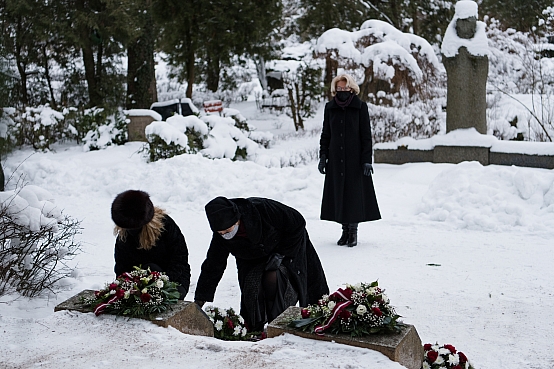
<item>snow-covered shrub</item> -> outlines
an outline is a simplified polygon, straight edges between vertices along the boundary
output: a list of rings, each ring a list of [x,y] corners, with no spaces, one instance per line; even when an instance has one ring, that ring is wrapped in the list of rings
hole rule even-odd
[[[80,233],[80,222],[65,215],[54,205],[52,197],[47,191],[39,187],[29,185],[18,189],[0,193],[0,296],[8,293],[17,292],[25,296],[31,297],[36,296],[46,291],[54,292],[63,287],[62,280],[72,275],[73,269],[67,265],[68,261],[80,251],[80,243],[75,241],[74,236]]]
[[[63,114],[51,108],[47,105],[35,107],[27,107],[21,112],[15,109],[8,111],[9,120],[14,124],[7,128],[10,130],[9,135],[13,137],[16,145],[20,146],[25,145],[31,145],[38,150],[50,150],[50,145],[67,137]]]
[[[84,145],[83,147],[85,151],[100,150],[112,145],[124,145],[128,140],[127,120],[122,112],[118,110],[112,115],[105,118],[104,124],[98,125],[94,128],[88,131],[82,140]]]
[[[248,132],[243,131],[235,126],[236,120],[229,117],[221,117],[217,115],[208,115],[201,118],[208,126],[210,130],[207,138],[205,141],[205,148],[200,152],[204,155],[211,158],[228,158],[234,160],[241,158],[244,159],[253,154],[259,149],[259,145],[248,137]]]
[[[204,115],[199,118],[193,114],[185,117],[178,115],[168,118],[166,122],[153,122],[146,127],[145,131],[149,145],[148,152],[150,162],[186,153],[199,153],[210,158],[228,158],[234,160],[241,158],[245,159],[256,152],[263,144],[267,147],[273,138],[272,133],[257,133],[251,125],[250,127],[238,110],[225,108],[222,116],[215,114]]]
[[[445,99],[437,98],[426,102],[419,100],[415,100],[411,103],[406,105],[397,103],[393,106],[385,106],[368,103],[370,121],[374,143],[395,141],[403,137],[422,138],[428,138],[440,132],[442,108]],[[393,96],[389,95],[390,101],[396,101]]]
[[[209,130],[207,125],[195,115],[184,116],[178,115],[174,115],[166,120],[166,122],[160,121],[153,122],[146,127],[145,131],[149,146],[148,151],[150,161],[154,161],[168,158],[186,153],[198,153],[204,146],[204,142]]]

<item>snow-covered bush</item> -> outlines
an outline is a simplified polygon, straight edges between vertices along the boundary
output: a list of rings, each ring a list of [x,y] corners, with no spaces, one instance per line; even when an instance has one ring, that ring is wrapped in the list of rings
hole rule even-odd
[[[128,140],[127,120],[121,111],[117,111],[112,115],[108,116],[104,122],[104,124],[98,125],[94,128],[88,131],[82,140],[84,145],[83,147],[85,151],[100,150],[112,145],[124,145]]]
[[[148,153],[150,162],[187,153],[199,153],[210,158],[246,159],[262,147],[268,148],[273,139],[273,135],[268,132],[257,132],[236,109],[225,108],[221,114],[210,114],[199,117],[192,115],[184,117],[178,114],[168,118],[166,122],[155,121],[148,125],[145,131],[148,142]]]
[[[554,59],[541,56],[542,47],[544,40],[531,33],[515,31],[514,29],[503,29],[497,20],[485,18],[487,25],[487,37],[489,41],[490,57],[488,83],[489,87],[487,107],[487,116],[489,128],[496,137],[503,139],[523,139],[533,141],[552,141],[554,137]]]
[[[403,137],[422,138],[428,138],[434,136],[440,131],[441,123],[442,106],[445,102],[445,98],[438,98],[424,102],[420,100],[415,100],[411,103],[407,105],[401,105],[395,102],[394,96],[387,96],[396,104],[392,106],[385,106],[368,103],[370,121],[374,143],[395,141]]]
[[[64,286],[61,280],[72,275],[73,269],[66,264],[80,249],[80,243],[76,242],[74,238],[80,231],[80,222],[65,215],[54,205],[52,197],[48,191],[36,186],[28,185],[17,189],[0,193],[0,296],[8,293],[17,292],[24,296],[33,297],[47,291],[55,292]]]
[[[15,144],[19,146],[26,145],[31,145],[38,150],[48,150],[52,144],[61,140],[67,137],[64,121],[64,115],[46,105],[35,107],[27,107],[21,112],[15,109],[11,109],[7,111],[8,115],[7,121],[10,125],[8,126],[9,136],[13,137]]]

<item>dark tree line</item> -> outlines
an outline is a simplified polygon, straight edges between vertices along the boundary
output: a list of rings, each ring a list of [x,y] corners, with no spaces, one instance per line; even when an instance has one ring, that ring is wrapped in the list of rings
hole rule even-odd
[[[163,51],[171,65],[175,66],[180,80],[187,83],[187,96],[191,97],[193,84],[201,82],[211,91],[220,89],[224,71],[239,60],[253,59],[262,71],[264,60],[269,60],[278,53],[280,40],[293,34],[304,40],[316,38],[328,29],[336,27],[347,30],[355,30],[367,19],[377,19],[390,23],[400,30],[420,35],[432,43],[438,43],[454,13],[455,0],[157,0],[0,0],[0,104],[28,106],[48,103],[54,107],[62,106],[147,108],[157,99],[154,54]],[[486,14],[500,20],[504,26],[526,32],[537,25],[543,10],[552,5],[550,0],[480,0],[479,13],[481,17]],[[334,65],[327,65],[327,76],[332,75]]]

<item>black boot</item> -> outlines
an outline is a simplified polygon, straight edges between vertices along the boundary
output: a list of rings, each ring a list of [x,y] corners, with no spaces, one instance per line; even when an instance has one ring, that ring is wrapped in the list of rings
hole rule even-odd
[[[357,245],[357,232],[358,224],[356,223],[352,223],[348,225],[348,233],[347,246],[349,247],[353,247]]]
[[[337,242],[337,246],[338,245],[342,246],[347,244],[348,238],[348,224],[343,224],[342,227],[342,234],[340,238]]]

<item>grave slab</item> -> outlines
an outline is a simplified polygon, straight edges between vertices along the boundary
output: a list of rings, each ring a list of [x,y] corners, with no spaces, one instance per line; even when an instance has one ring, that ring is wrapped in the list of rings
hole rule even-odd
[[[287,333],[306,338],[338,343],[353,346],[371,349],[380,352],[393,361],[397,362],[408,369],[420,369],[422,365],[424,352],[421,340],[414,326],[412,325],[405,325],[399,333],[388,333],[359,337],[351,337],[347,335],[338,335],[326,333],[322,336],[288,327],[289,322],[301,318],[301,307],[290,307],[268,325],[267,330],[267,334],[268,338],[276,337],[284,333]]]
[[[203,310],[198,305],[193,302],[180,300],[174,305],[173,305],[163,313],[155,314],[150,318],[146,317],[142,319],[148,320],[159,326],[166,327],[171,326],[183,333],[187,334],[212,337],[214,336],[214,331],[213,324]],[[91,308],[85,306],[81,303],[81,299],[94,296],[94,290],[85,290],[54,307],[55,312],[63,310],[68,310],[86,313],[92,312]]]

